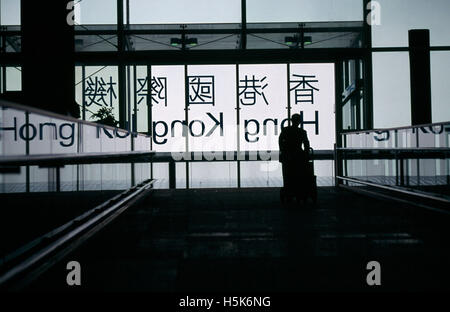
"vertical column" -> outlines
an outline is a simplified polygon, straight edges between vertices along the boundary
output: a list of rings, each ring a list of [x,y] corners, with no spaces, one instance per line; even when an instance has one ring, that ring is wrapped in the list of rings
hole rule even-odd
[[[246,10],[246,0],[241,0],[241,32],[240,49],[241,49],[245,50],[247,45],[247,29]]]
[[[153,150],[153,138],[152,129],[153,125],[152,120],[152,102],[151,95],[152,89],[151,85],[152,79],[151,65],[147,65],[147,75],[148,79],[147,84],[147,90],[148,88],[146,99],[147,108],[148,120],[148,135],[150,135],[150,150]],[[150,178],[153,179],[153,162],[151,162],[150,165]]]
[[[368,23],[366,19],[371,13],[369,4],[371,0],[363,0],[364,5],[363,12],[364,23],[363,38],[363,46],[365,49],[363,64],[364,93],[364,124],[360,126],[364,129],[373,129],[373,90],[372,57],[372,25]]]
[[[85,92],[86,88],[86,81],[85,83],[86,77],[85,67],[83,64],[82,69],[82,119],[85,120],[86,120],[86,104],[85,106],[86,100]]]
[[[62,114],[69,114],[79,118],[79,109],[75,102],[75,79],[74,56],[74,26],[67,22],[67,17],[70,12],[68,8],[68,0],[54,2],[21,0],[22,46],[23,63],[22,70],[22,82],[24,97],[24,104]],[[51,97],[45,93],[51,85]],[[56,42],[56,47],[46,43]],[[62,54],[65,57],[54,57]]]
[[[137,111],[138,113],[137,104],[138,101],[137,96],[137,78],[138,80],[137,71],[137,66],[135,65],[133,65],[133,132],[138,132],[138,120]]]
[[[126,98],[126,67],[121,61],[118,66],[118,72],[119,94],[119,127],[124,129],[128,129],[129,125],[129,121],[127,124]]]
[[[123,61],[119,61],[118,72],[119,96],[119,127],[125,129],[131,130],[130,125],[130,119],[127,124],[126,89],[126,82],[127,78],[126,71],[126,67]],[[117,0],[117,18],[118,54],[121,55],[125,51],[124,24],[124,9],[123,0]]]
[[[29,193],[30,191],[30,166],[27,165],[25,168],[26,172],[26,192]],[[29,140],[26,140],[26,154],[27,156],[30,155],[30,144]],[[25,115],[25,123],[27,126],[29,123],[29,112],[26,112]],[[28,126],[26,128],[26,132],[27,138],[30,138],[30,134],[29,131],[30,127]]]
[[[6,78],[7,80],[6,73],[6,67],[4,66],[0,66],[1,76],[0,78],[1,82],[1,93],[7,92],[6,91]]]
[[[291,124],[290,120],[291,116],[291,106],[290,89],[290,63],[288,63],[287,66],[287,108],[286,106],[287,112],[287,117],[289,120],[288,124],[290,125]]]
[[[237,167],[237,175],[238,188],[241,188],[241,172],[240,151],[240,109],[239,88],[239,64],[236,64],[236,125],[237,143],[236,141],[237,147],[236,155]]]
[[[189,122],[189,112],[188,114],[189,108],[189,86],[188,69],[188,65],[184,65],[185,87],[185,119],[186,123],[185,125],[187,129],[186,138],[186,155],[185,159],[192,159],[191,158],[190,156],[191,154],[189,147],[189,137],[190,133]],[[191,163],[187,160],[186,163],[186,189],[190,189],[189,184],[190,186],[189,179],[189,164]]]
[[[409,37],[410,75],[411,86],[410,84],[411,96],[411,117],[412,125],[417,125],[432,123],[431,94],[431,83],[430,60],[430,35],[429,30],[409,30]]]
[[[342,109],[342,103],[343,81],[343,62],[338,60],[335,64],[335,113],[336,133],[335,156],[335,177],[342,176],[343,171],[342,166],[342,162],[339,151],[338,153],[336,149],[342,147],[342,136],[341,136],[343,120]],[[343,182],[336,178],[335,181],[335,186],[339,185]]]
[[[362,119],[361,112],[361,105],[360,88],[360,79],[361,75],[360,68],[360,59],[355,59],[355,66],[354,64],[355,70],[355,87],[357,91],[355,94],[355,106],[356,112],[355,110],[356,118],[356,129],[360,130],[362,126],[361,119]]]
[[[169,188],[172,189],[176,189],[176,165],[174,160],[172,158],[169,162]]]

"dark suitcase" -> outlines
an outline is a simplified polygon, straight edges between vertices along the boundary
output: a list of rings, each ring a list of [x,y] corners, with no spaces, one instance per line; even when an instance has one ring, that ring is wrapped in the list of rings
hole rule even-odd
[[[294,197],[299,197],[297,196],[303,197],[306,201],[309,197],[313,201],[314,205],[317,201],[317,178],[314,173],[314,163],[312,157],[313,153],[313,149],[311,147],[309,151],[310,156],[307,161],[306,166],[303,188],[303,190],[299,190],[295,193],[289,192],[285,186],[282,187],[280,191],[280,198],[283,203],[287,202]]]

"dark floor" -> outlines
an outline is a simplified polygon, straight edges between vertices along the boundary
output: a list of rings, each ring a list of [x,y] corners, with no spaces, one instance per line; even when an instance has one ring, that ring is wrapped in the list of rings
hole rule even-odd
[[[200,292],[249,291],[255,292],[342,291],[361,291],[450,290],[449,248],[450,234],[448,217],[394,202],[383,201],[330,187],[319,189],[318,204],[300,208],[294,205],[282,206],[279,200],[279,189],[201,190],[156,190],[139,204],[131,208],[80,249],[69,256],[34,283],[29,290],[70,290],[66,283],[66,262],[73,260],[79,261],[82,269],[82,284],[76,291],[115,291]],[[367,262],[377,260],[381,265],[381,286],[369,287],[366,282]]]

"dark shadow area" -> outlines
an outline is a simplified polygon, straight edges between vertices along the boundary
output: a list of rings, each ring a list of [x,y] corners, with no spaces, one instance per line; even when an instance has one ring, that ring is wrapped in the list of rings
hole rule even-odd
[[[83,192],[65,192],[57,193],[53,192],[37,193],[0,194],[0,199],[1,204],[0,213],[0,235],[4,238],[0,247],[0,255],[5,255],[11,252],[34,239],[60,226],[109,199],[120,192],[118,191],[87,191]]]

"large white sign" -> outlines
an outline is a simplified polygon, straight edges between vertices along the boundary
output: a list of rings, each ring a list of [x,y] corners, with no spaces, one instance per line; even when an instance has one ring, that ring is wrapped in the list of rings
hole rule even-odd
[[[296,113],[301,115],[303,128],[307,131],[313,149],[332,149],[335,142],[335,103],[334,64],[290,64],[288,78],[288,64],[265,64],[263,65],[209,65],[189,66],[185,77],[183,66],[152,66],[152,120],[153,150],[158,151],[183,152],[187,150],[196,152],[207,151],[257,151],[278,150],[278,138],[282,128],[289,124],[288,115],[290,101],[291,115]]]

